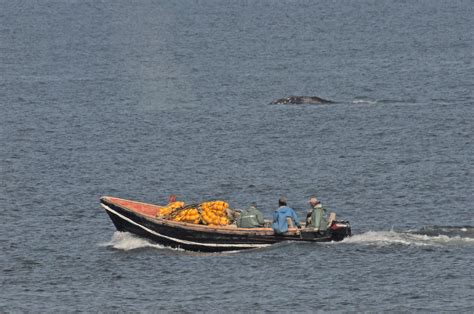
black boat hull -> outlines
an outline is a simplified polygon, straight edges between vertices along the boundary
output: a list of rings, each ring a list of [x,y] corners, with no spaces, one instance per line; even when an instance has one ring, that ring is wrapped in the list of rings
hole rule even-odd
[[[185,249],[183,250],[206,252],[217,252],[234,251],[267,247],[277,242],[290,241],[320,242],[339,241],[345,237],[350,235],[350,225],[347,223],[338,228],[331,228],[327,231],[322,233],[312,231],[307,229],[298,230],[282,235],[274,234],[271,229],[258,229],[224,228],[214,228],[201,225],[193,225],[148,217],[115,203],[105,197],[101,199],[101,204],[107,212],[118,231],[129,232],[157,243],[168,247]]]

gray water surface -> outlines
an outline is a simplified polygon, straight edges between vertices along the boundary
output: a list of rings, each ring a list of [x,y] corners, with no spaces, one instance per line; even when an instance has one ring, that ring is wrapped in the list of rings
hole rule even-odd
[[[0,197],[3,223],[0,233],[0,312],[128,311],[227,312],[279,311],[284,312],[344,311],[453,311],[470,312],[474,311],[473,166],[474,85],[473,44],[474,6],[468,1],[88,1],[0,1]],[[342,219],[350,220],[355,236],[340,243],[318,244],[283,243],[267,249],[228,254],[198,254],[164,248],[128,234],[118,233],[99,204],[99,196],[108,195],[162,204],[172,192],[187,202],[221,198],[240,209],[255,201],[269,219],[281,193],[303,218],[309,196],[314,193]],[[331,105],[268,105],[272,100],[290,95],[313,95],[338,102]]]

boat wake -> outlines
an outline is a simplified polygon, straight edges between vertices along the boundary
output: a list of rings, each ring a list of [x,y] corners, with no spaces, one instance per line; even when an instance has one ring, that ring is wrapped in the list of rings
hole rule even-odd
[[[389,231],[370,231],[344,239],[341,243],[358,243],[379,246],[399,245],[416,246],[435,246],[439,247],[446,246],[469,246],[474,245],[474,227],[434,227],[425,227],[419,230],[414,231],[410,230],[405,232]]]
[[[100,246],[111,247],[115,249],[126,251],[145,248],[164,249],[168,250],[183,251],[182,249],[176,249],[157,244],[151,242],[146,239],[139,237],[131,233],[126,232],[122,232],[116,231],[113,235],[111,240],[108,242],[100,244]]]
[[[141,249],[148,248],[162,250],[166,250],[183,252],[194,255],[214,255],[231,254],[240,253],[243,251],[229,251],[217,253],[207,253],[186,251],[186,250],[179,248],[175,248],[169,247],[154,243],[144,238],[140,237],[128,232],[123,232],[115,231],[110,241],[103,243],[99,244],[99,246],[106,247],[111,247],[118,250],[124,251],[128,251]]]
[[[474,227],[470,226],[426,226],[418,230],[410,231],[411,233],[424,235],[433,236],[446,235],[444,236],[454,237],[458,236],[464,238],[470,238],[474,239]]]
[[[398,231],[370,231],[363,233],[354,235],[337,243],[362,244],[381,247],[396,245],[413,246],[430,246],[434,247],[453,246],[474,246],[474,227],[470,226],[427,226],[418,230]],[[100,244],[100,246],[111,247],[118,250],[127,251],[146,248],[163,250],[184,251],[186,250],[172,248],[157,244],[128,232],[121,232],[115,231],[110,241]],[[279,244],[287,246],[287,242]],[[240,251],[238,251],[226,253],[235,253]],[[271,247],[278,247],[278,244]]]

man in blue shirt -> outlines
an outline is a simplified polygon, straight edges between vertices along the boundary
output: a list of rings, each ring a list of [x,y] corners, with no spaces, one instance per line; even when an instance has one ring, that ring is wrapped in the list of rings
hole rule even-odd
[[[294,225],[300,227],[300,224],[296,215],[295,211],[291,208],[287,206],[286,198],[282,196],[279,200],[279,207],[273,214],[273,220],[272,227],[275,233],[282,234],[288,231],[288,226],[287,217],[290,217],[292,220]]]

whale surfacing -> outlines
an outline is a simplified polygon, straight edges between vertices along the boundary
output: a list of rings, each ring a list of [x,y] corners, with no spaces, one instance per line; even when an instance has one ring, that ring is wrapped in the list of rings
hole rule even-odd
[[[328,100],[315,96],[289,96],[283,98],[277,99],[271,102],[271,104],[324,104],[335,103],[332,101]]]

